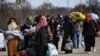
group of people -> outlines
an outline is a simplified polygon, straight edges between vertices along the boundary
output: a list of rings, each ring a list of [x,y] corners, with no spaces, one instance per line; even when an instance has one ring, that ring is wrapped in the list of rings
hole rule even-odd
[[[27,23],[22,26],[20,26],[17,22],[15,18],[10,18],[10,20],[8,22],[8,30],[5,32],[4,33],[5,40],[7,40],[7,48],[8,56],[20,56],[20,52],[25,52],[27,56],[46,56],[48,48],[47,44],[49,43],[53,43],[56,47],[58,51],[58,45],[60,38],[59,36],[61,35],[63,40],[62,42],[61,51],[65,51],[65,53],[72,53],[72,50],[74,49],[69,50],[65,49],[65,48],[67,41],[71,40],[72,44],[72,48],[78,49],[79,47],[80,38],[81,32],[84,37],[85,48],[85,52],[89,53],[91,52],[91,48],[93,48],[95,52],[95,42],[96,32],[99,32],[100,28],[99,30],[100,24],[100,20],[94,21],[91,17],[90,15],[86,15],[86,19],[82,21],[77,21],[73,20],[73,19],[70,15],[64,16],[63,16],[59,14],[57,17],[53,17],[52,15],[52,17],[48,15],[47,17],[42,15],[39,15],[35,17],[33,23],[32,23],[31,19],[28,18],[26,22]],[[24,41],[24,45],[23,49],[19,50],[18,49],[18,45],[19,47],[20,40]]]

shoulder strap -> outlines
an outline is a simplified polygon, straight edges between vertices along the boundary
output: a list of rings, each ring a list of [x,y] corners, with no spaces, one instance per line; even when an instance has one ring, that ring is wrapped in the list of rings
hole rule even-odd
[[[93,21],[92,20],[92,25],[95,31],[96,31],[96,28]]]

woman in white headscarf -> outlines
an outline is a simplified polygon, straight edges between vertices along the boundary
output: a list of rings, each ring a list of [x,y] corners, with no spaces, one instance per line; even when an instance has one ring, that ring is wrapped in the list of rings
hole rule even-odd
[[[19,56],[19,51],[18,53],[17,48],[19,41],[19,36],[21,35],[18,36],[14,34],[18,34],[13,32],[16,32],[14,31],[19,32],[20,30],[19,31],[20,27],[19,29],[18,25],[15,18],[10,18],[7,25],[8,25],[8,30],[5,32],[4,37],[5,35],[5,40],[7,40],[7,46],[8,52],[8,56]]]

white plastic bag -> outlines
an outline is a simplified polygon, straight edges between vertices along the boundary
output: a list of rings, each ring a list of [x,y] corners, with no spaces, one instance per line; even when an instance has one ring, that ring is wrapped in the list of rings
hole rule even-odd
[[[73,44],[72,46],[72,41],[70,40],[66,42],[65,47],[64,49],[67,50],[72,50]]]
[[[4,48],[4,38],[3,33],[0,33],[0,48]]]
[[[85,48],[84,37],[81,39],[81,45],[84,50]]]
[[[51,43],[48,44],[47,56],[59,56],[58,52],[55,46],[56,45],[54,45]]]

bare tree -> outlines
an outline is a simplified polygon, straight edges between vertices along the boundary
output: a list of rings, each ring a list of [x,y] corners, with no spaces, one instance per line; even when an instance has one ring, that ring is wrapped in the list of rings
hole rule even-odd
[[[90,10],[96,13],[99,13],[97,11],[99,6],[100,9],[100,4],[99,0],[87,0],[87,4],[89,5]]]

